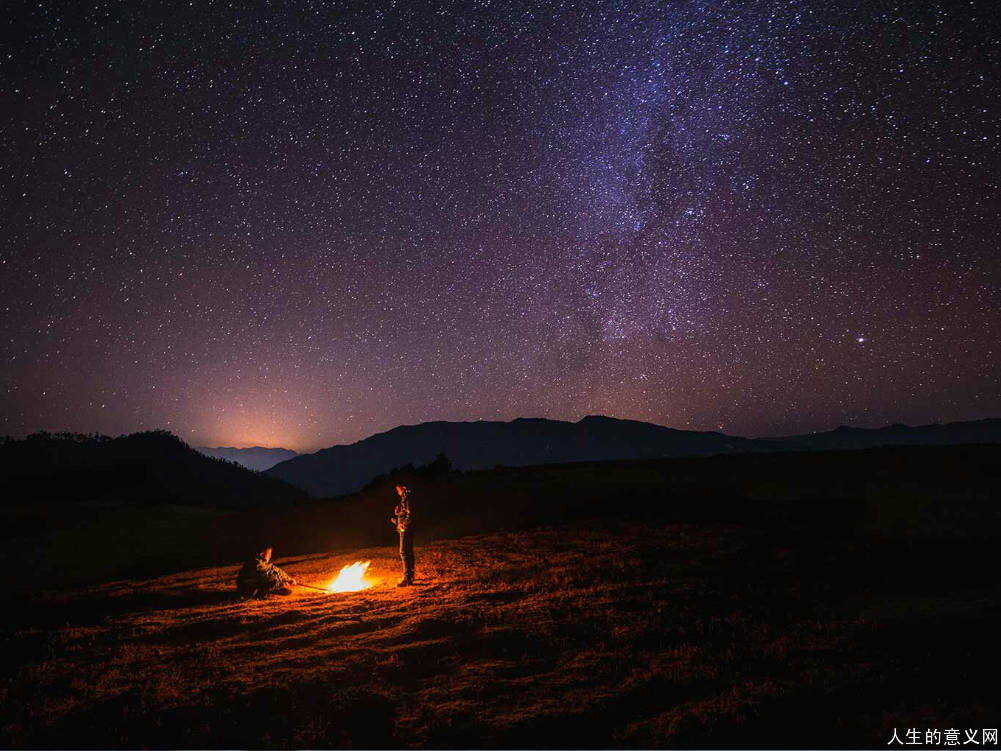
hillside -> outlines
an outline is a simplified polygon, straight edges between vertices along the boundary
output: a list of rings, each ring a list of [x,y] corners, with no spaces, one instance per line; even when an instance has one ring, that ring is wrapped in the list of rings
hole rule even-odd
[[[739,525],[618,523],[598,526],[579,524],[445,541],[418,547],[418,587],[393,589],[398,563],[390,545],[278,561],[303,581],[323,585],[346,563],[371,559],[379,586],[362,592],[332,596],[301,589],[291,597],[238,603],[231,595],[235,566],[204,569],[145,582],[120,582],[18,608],[1,627],[6,646],[0,689],[4,748],[274,748],[530,748],[799,747],[877,748],[908,727],[994,728],[1001,704],[994,686],[1000,602],[991,546],[882,541],[878,544],[837,531],[749,527]]]
[[[117,578],[146,576],[237,561],[263,543],[271,543],[281,555],[315,554],[337,548],[392,544],[393,529],[388,520],[397,499],[392,485],[401,480],[413,489],[412,501],[420,516],[423,541],[591,520],[645,519],[651,524],[703,523],[757,525],[811,525],[889,539],[909,538],[929,541],[973,541],[1001,536],[1001,473],[1001,445],[945,447],[889,447],[859,451],[756,454],[503,468],[427,477],[408,472],[383,478],[362,492],[330,501],[304,502],[279,510],[263,505],[242,510],[168,505],[129,506],[113,503],[80,503],[53,511],[47,504],[0,507],[0,539],[20,575],[4,589],[7,596],[20,591],[58,590]]]
[[[843,428],[824,433],[769,439],[747,439],[714,432],[682,431],[642,422],[592,416],[575,423],[543,419],[520,419],[509,422],[433,422],[402,426],[349,445],[335,446],[279,463],[266,473],[290,483],[318,498],[343,495],[357,491],[379,475],[407,465],[425,465],[444,453],[458,470],[488,469],[498,465],[509,467],[613,460],[638,460],[751,452],[823,451],[860,449],[896,445],[943,445],[971,443],[1001,443],[1001,419],[912,427],[900,425],[877,429]]]
[[[22,440],[4,439],[0,444],[0,475],[7,487],[4,504],[19,504],[38,501],[59,503],[102,502],[141,504],[145,505],[162,503],[223,506],[241,508],[257,505],[289,505],[306,497],[301,490],[276,478],[268,477],[232,463],[204,456],[167,431],[151,431],[116,437],[62,433],[54,434],[40,433]]]
[[[281,462],[297,456],[297,452],[283,448],[252,447],[246,448],[224,447],[209,447],[199,446],[194,448],[204,455],[237,463],[249,469],[261,472],[266,470]]]

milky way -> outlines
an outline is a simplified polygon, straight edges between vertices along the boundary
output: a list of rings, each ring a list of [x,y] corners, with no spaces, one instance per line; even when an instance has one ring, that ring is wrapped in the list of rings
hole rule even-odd
[[[595,413],[747,435],[806,432],[844,424],[922,423],[1000,415],[1001,265],[999,261],[1001,52],[990,3],[701,2],[555,4],[259,3],[253,8],[211,2],[32,5],[8,11],[0,61],[2,227],[0,432],[19,436],[38,429],[117,433],[165,426],[192,444],[282,445],[301,450],[354,440],[402,423],[543,416],[570,420]]]

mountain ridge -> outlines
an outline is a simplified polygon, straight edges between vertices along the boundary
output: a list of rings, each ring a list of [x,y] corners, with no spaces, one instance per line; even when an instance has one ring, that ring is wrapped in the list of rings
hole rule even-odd
[[[515,466],[591,461],[702,456],[726,453],[854,449],[890,445],[936,445],[1001,442],[1001,419],[995,418],[940,424],[909,426],[900,423],[880,428],[839,427],[827,432],[769,438],[750,439],[714,431],[683,430],[636,420],[626,420],[600,415],[588,415],[575,422],[537,418],[516,418],[510,421],[432,421],[398,426],[352,443],[327,447],[310,454],[300,454],[268,469],[264,474],[287,481],[315,497],[332,497],[357,491],[374,477],[402,466],[427,464],[444,453],[458,470],[487,469],[498,465]]]
[[[52,433],[42,432],[20,439],[5,438],[0,443],[0,474],[8,490],[5,503],[27,503],[39,501],[74,502],[96,501],[145,505],[165,503],[243,508],[260,505],[290,505],[305,499],[305,493],[295,486],[235,464],[202,454],[166,430],[154,430],[113,437],[94,434]]]

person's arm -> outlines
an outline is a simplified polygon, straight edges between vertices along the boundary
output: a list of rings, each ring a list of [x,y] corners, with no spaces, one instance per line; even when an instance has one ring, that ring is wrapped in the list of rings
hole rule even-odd
[[[261,562],[263,563],[259,567],[259,573],[264,580],[281,584],[289,577],[279,568],[273,564]]]

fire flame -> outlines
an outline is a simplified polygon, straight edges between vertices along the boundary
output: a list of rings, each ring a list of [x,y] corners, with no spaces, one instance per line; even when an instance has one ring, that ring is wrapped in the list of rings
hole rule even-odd
[[[326,588],[332,592],[346,592],[359,591],[374,586],[377,582],[366,577],[371,561],[357,561],[352,564],[343,567],[336,578]]]

